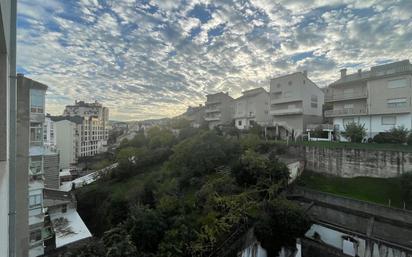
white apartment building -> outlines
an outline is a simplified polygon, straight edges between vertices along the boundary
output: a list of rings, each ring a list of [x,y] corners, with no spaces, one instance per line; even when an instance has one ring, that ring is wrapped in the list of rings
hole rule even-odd
[[[78,159],[82,157],[93,156],[99,153],[106,151],[107,147],[108,131],[108,109],[97,102],[89,104],[81,101],[72,106],[66,106],[63,116],[50,116],[51,122],[50,126],[53,128],[55,139],[56,148],[60,155],[60,169],[64,169],[69,168],[77,163]]]
[[[411,105],[412,89],[411,83],[412,79],[412,64],[407,60],[376,66],[367,71],[358,70],[355,74],[346,75],[347,69],[342,69],[340,79],[332,83],[329,87],[328,93],[326,97],[326,102],[333,104],[333,109],[325,112],[325,116],[333,119],[333,123],[341,132],[345,130],[345,125],[353,122],[363,124],[367,132],[367,138],[373,138],[377,133],[386,131],[395,126],[403,126],[408,129],[412,129],[412,109]]]
[[[207,100],[205,104],[205,115],[204,119],[208,124],[209,128],[211,129],[217,126],[222,125],[229,124],[233,119],[234,110],[233,103],[234,98],[230,97],[228,93],[219,92],[215,94],[207,94]]]
[[[242,92],[242,96],[234,100],[234,104],[235,110],[234,114],[235,126],[239,129],[247,129],[255,123],[264,126],[268,125],[269,119],[269,96],[268,92],[264,89],[260,87],[260,88],[253,89]]]
[[[322,107],[324,103],[324,94],[318,86],[307,77],[306,71],[302,72],[298,72],[271,79],[270,84],[270,114],[273,121],[272,123],[276,130],[277,137],[284,138],[295,138],[301,135],[306,129],[308,124],[312,124],[321,123],[323,119],[322,114]]]
[[[52,150],[55,150],[56,144],[56,132],[54,126],[55,126],[53,121],[52,120],[49,115],[45,117],[44,128],[43,127],[44,145],[45,147]]]

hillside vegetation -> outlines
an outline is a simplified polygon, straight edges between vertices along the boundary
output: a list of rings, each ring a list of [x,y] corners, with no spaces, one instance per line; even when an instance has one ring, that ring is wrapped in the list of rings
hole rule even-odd
[[[123,141],[115,156],[120,166],[98,182],[80,189],[76,193],[78,201],[78,210],[95,237],[93,242],[81,248],[65,254],[66,257],[79,256],[106,256],[121,257],[136,256],[147,257],[212,256],[222,243],[233,234],[241,235],[253,226],[257,237],[268,251],[270,256],[275,256],[281,246],[294,248],[295,238],[303,236],[311,224],[300,209],[278,194],[286,187],[289,174],[286,165],[278,161],[277,154],[283,151],[284,146],[262,141],[257,133],[245,134],[233,133],[234,129],[210,131],[182,126],[178,137],[166,128],[155,127],[149,130],[147,135],[138,134],[132,141]],[[241,249],[236,249],[227,256],[236,256],[236,251]],[[226,244],[234,243],[229,240]]]

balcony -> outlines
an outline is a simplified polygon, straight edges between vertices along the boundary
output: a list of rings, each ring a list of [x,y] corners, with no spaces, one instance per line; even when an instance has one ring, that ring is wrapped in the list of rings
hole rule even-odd
[[[325,117],[334,117],[345,116],[362,115],[366,115],[368,114],[368,110],[365,106],[364,108],[351,108],[345,109],[329,110],[325,111]]]
[[[220,112],[220,108],[218,107],[207,107],[205,111],[205,113],[209,113]]]
[[[292,115],[301,114],[303,113],[303,109],[301,108],[289,108],[287,109],[275,109],[270,111],[270,114],[274,116],[288,115]]]
[[[280,98],[272,97],[271,100],[271,104],[277,104],[293,102],[300,102],[302,101],[302,97],[298,96],[293,96],[289,97],[278,97]]]
[[[363,99],[367,98],[368,96],[368,94],[366,90],[362,90],[364,91],[357,91],[350,93],[339,93],[327,94],[325,97],[325,102],[332,102],[348,100]]]
[[[221,115],[215,115],[213,116],[205,116],[205,120],[208,121],[219,121],[221,119]]]

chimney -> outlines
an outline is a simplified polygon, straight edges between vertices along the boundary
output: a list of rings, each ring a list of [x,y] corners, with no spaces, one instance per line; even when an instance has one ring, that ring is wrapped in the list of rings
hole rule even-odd
[[[362,73],[362,69],[358,69],[358,76],[361,77]]]
[[[307,77],[307,73],[308,74],[306,69],[305,71],[304,69],[303,74],[306,78]]]
[[[346,76],[347,69],[345,68],[346,69],[342,69],[340,70],[341,74],[341,78],[347,77]]]

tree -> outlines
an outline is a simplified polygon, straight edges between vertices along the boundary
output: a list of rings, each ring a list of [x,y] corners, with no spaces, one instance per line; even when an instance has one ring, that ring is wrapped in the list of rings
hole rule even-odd
[[[190,179],[203,176],[212,172],[218,167],[226,164],[239,155],[239,149],[238,145],[229,139],[224,138],[226,137],[216,135],[214,131],[209,131],[198,134],[191,138],[185,140],[173,147],[173,153],[170,157],[169,161],[167,165],[170,170],[174,171],[176,176],[180,177],[181,182],[187,183]]]
[[[91,239],[87,244],[88,245],[83,245],[82,247],[74,249],[69,249],[64,253],[63,257],[105,257],[106,255],[106,250],[104,244],[99,240],[95,240]]]
[[[410,131],[403,126],[397,126],[399,127],[394,127],[392,128],[388,131],[390,135],[391,139],[391,142],[389,143],[399,144],[403,144],[407,142],[407,139],[409,132]]]
[[[157,127],[153,127],[148,130],[147,134],[147,138],[149,142],[149,147],[153,149],[153,148],[166,147],[170,147],[173,145],[175,141],[175,137],[171,130],[163,128]]]
[[[136,247],[132,241],[130,236],[122,225],[119,225],[115,227],[104,233],[102,240],[106,249],[106,257],[137,257],[137,251]]]
[[[267,251],[269,257],[276,257],[281,249],[282,246],[288,247],[294,249],[296,244],[296,238],[303,237],[306,232],[310,227],[311,224],[308,218],[305,214],[302,209],[295,205],[285,199],[276,199],[271,201],[267,201],[262,204],[260,213],[257,218],[257,221],[255,225],[255,234],[258,240]]]
[[[343,133],[344,136],[350,139],[350,142],[356,143],[360,143],[366,135],[366,129],[364,128],[364,124],[358,124],[354,122],[353,122],[346,125],[345,126],[345,130]]]
[[[128,228],[132,240],[139,252],[156,253],[158,246],[162,239],[165,231],[167,227],[166,226],[165,221],[162,215],[157,210],[148,208],[148,207],[139,205],[135,205],[131,207],[129,217],[124,225]]]

